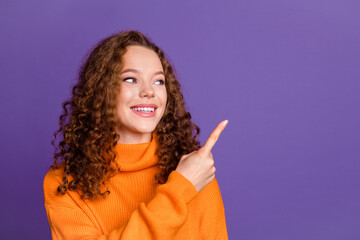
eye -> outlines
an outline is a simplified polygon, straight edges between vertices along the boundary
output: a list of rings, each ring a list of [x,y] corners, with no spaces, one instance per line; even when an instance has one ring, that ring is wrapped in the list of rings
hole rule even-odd
[[[130,83],[135,83],[136,81],[136,79],[134,78],[126,78],[122,81]]]
[[[155,84],[160,85],[164,85],[165,83],[165,81],[163,80],[159,80],[155,81]]]

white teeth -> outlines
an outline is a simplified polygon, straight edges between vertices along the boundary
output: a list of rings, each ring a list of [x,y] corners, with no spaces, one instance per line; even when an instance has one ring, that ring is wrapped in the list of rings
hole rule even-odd
[[[132,110],[144,112],[154,112],[155,109],[154,108],[146,107],[143,107],[139,108],[131,108]]]

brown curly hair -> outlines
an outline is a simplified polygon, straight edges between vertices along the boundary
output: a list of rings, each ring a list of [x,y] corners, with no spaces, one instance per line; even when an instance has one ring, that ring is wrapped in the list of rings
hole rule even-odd
[[[201,147],[197,137],[200,131],[199,127],[192,122],[190,113],[186,111],[183,97],[179,83],[175,76],[174,70],[165,57],[164,52],[141,33],[136,31],[125,31],[106,38],[98,43],[96,47],[91,51],[85,62],[80,69],[78,83],[73,87],[71,99],[64,102],[62,106],[63,112],[59,119],[59,129],[55,131],[52,143],[55,148],[53,169],[59,168],[59,163],[64,162],[64,172],[63,183],[56,189],[63,195],[69,190],[80,190],[81,197],[85,199],[95,199],[110,192],[107,190],[101,191],[106,181],[120,170],[115,161],[116,155],[114,149],[120,136],[115,132],[118,121],[115,116],[117,95],[120,88],[119,74],[122,68],[122,58],[128,46],[135,45],[142,46],[152,50],[157,54],[162,64],[166,80],[167,102],[165,111],[163,116],[155,129],[158,146],[156,153],[159,158],[160,171],[155,175],[156,181],[161,184],[165,183],[171,171],[175,169],[182,155],[187,154]],[[58,134],[63,138],[59,143],[55,144]],[[67,180],[69,176],[73,177],[72,181]]]

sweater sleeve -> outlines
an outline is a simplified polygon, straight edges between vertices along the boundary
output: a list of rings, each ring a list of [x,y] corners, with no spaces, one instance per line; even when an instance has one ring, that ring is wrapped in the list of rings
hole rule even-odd
[[[80,206],[69,193],[59,197],[54,191],[60,182],[47,174],[44,180],[44,189],[45,205],[53,239],[134,239],[172,239],[185,221],[188,213],[187,205],[198,193],[193,185],[184,177],[180,173],[173,171],[169,176],[168,181],[164,184],[157,187],[154,198],[146,204],[141,202],[137,209],[131,215],[128,221],[122,226],[109,233],[105,234],[101,227],[89,208]]]
[[[223,220],[222,224],[221,224],[219,229],[216,235],[216,240],[228,240],[228,235],[227,230],[225,217],[224,216]]]
[[[196,200],[199,206],[204,206],[200,212],[200,225],[201,239],[214,240],[227,240],[228,238],[225,214],[225,210],[219,186],[217,179],[215,178],[214,180],[204,187],[204,188],[200,193]]]

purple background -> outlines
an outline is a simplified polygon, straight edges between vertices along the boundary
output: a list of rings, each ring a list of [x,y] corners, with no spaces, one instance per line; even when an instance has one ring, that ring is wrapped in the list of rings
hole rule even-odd
[[[62,102],[68,97],[81,61],[86,52],[100,39],[122,30],[133,29],[143,31],[168,54],[177,71],[188,107],[195,121],[201,128],[201,143],[205,141],[217,123],[224,119],[229,119],[229,124],[213,150],[217,171],[217,175],[225,205],[229,239],[266,240],[296,239],[360,239],[360,110],[360,5],[358,0],[303,0],[299,1],[279,0],[212,1],[206,0],[180,1],[108,1],[77,0],[73,1],[0,1],[0,68],[1,72],[0,99],[1,103],[0,138],[1,153],[0,176],[1,201],[0,208],[0,239],[51,239],[43,201],[42,180],[51,162],[53,149],[50,145],[53,131],[57,128]]]

